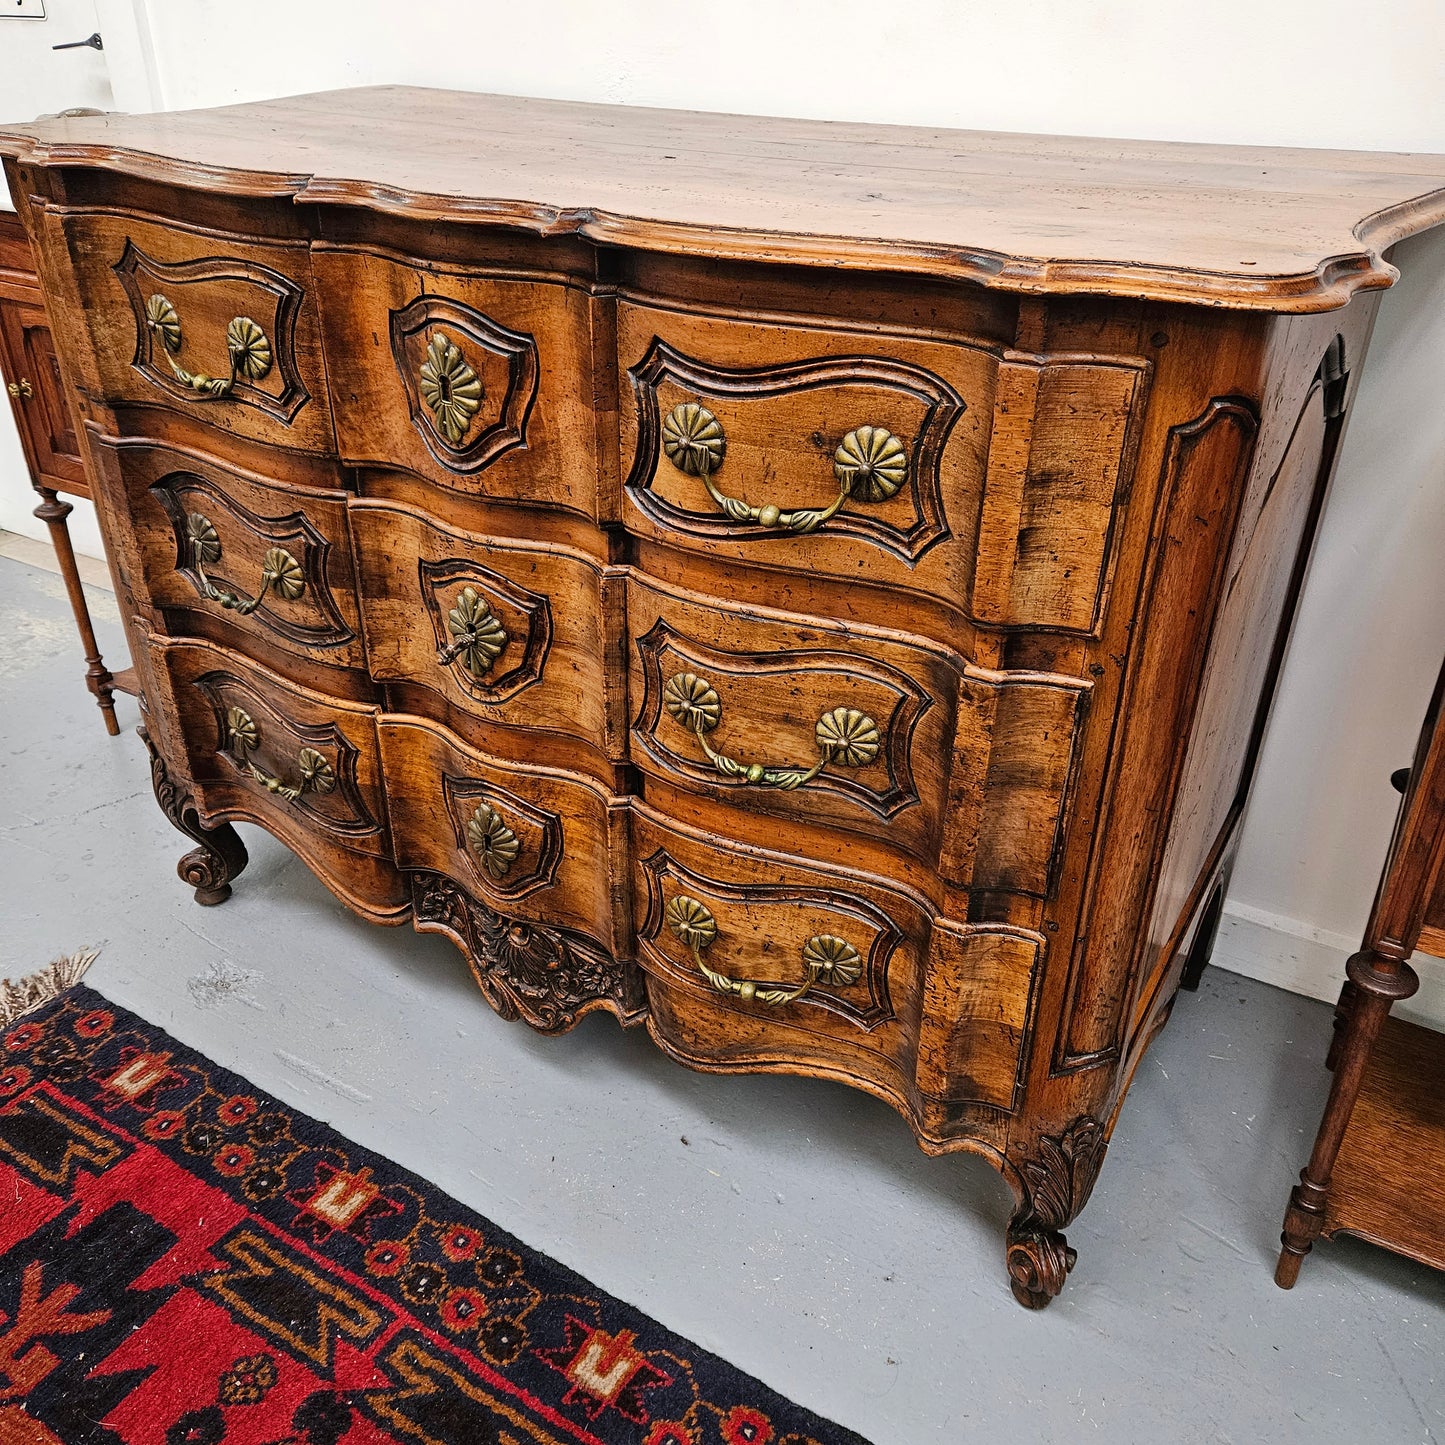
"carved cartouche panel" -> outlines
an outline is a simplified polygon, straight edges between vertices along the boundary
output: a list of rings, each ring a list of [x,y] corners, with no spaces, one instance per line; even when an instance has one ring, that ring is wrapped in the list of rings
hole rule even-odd
[[[635,501],[655,522],[698,538],[765,539],[807,534],[843,534],[865,539],[911,565],[949,533],[944,514],[939,464],[951,430],[966,405],[950,384],[917,365],[877,356],[836,356],[766,367],[730,368],[686,356],[655,336],[644,357],[627,372],[635,395],[638,417],[637,447],[626,485]],[[767,457],[769,439],[787,437],[791,451],[808,446],[817,456],[816,466],[804,477],[792,460],[777,466]],[[908,422],[883,427],[875,415],[879,393],[905,399]],[[827,420],[821,428],[804,419],[798,401],[817,392],[825,396]],[[686,504],[659,489],[670,473],[689,478]],[[758,457],[755,475],[742,459],[751,453]]]
[[[217,670],[197,678],[194,684],[210,705],[215,727],[213,750],[225,771],[246,782],[258,801],[269,800],[333,835],[354,841],[380,834],[382,828],[368,808],[357,784],[358,751],[336,724],[303,724],[285,716],[258,690],[234,674]]]
[[[185,576],[201,600],[214,600],[219,591],[236,600],[228,607],[289,642],[315,648],[340,647],[357,636],[344,617],[328,582],[328,562],[334,544],[301,509],[277,516],[263,516],[249,509],[207,478],[184,470],[165,474],[149,488],[171,522],[176,546],[175,570]],[[274,549],[283,552],[297,567],[285,590],[269,585],[265,559]],[[209,522],[215,536],[201,535],[200,522]]]
[[[419,591],[435,637],[439,669],[444,667],[458,687],[478,702],[499,706],[541,679],[552,638],[552,616],[549,598],[522,587],[490,569],[459,557],[418,562]],[[470,589],[472,600],[463,596]]]
[[[485,893],[508,899],[519,899],[550,885],[555,879],[563,847],[563,821],[555,812],[545,809],[502,787],[472,779],[443,775],[442,790],[459,852],[467,858],[477,884]]]
[[[737,884],[703,876],[658,850],[640,862],[647,889],[647,910],[637,941],[650,960],[670,973],[732,998],[740,995],[736,983],[793,990],[807,977],[810,949],[820,939],[836,940],[857,956],[858,964],[833,982],[824,977],[780,1011],[783,1018],[796,1009],[823,1009],[868,1031],[895,1017],[888,986],[888,963],[905,936],[899,926],[876,903],[848,891],[792,885]],[[703,916],[686,904],[700,904],[712,921],[710,932],[693,937],[687,927],[689,915]],[[712,982],[709,971],[718,974],[724,983]],[[740,1007],[765,1006],[742,1001]]]
[[[487,1001],[504,1020],[521,1019],[542,1033],[561,1033],[571,1028],[584,1013],[605,1006],[627,1024],[641,1020],[647,1003],[638,971],[618,961],[593,940],[574,930],[548,927],[508,917],[489,908],[444,875],[426,871],[411,872],[415,928],[421,932],[440,932],[451,938],[462,951]]]
[[[305,292],[293,279],[259,262],[221,256],[182,262],[155,261],[129,239],[113,269],[135,313],[136,340],[133,367],[173,399],[205,404],[225,399],[256,408],[288,426],[310,398],[300,376],[295,354],[296,322]]]
[[[809,790],[830,791],[861,805],[878,818],[889,819],[919,800],[911,762],[915,725],[934,701],[913,678],[891,665],[854,653],[822,648],[741,654],[693,641],[660,619],[636,643],[642,666],[643,696],[632,732],[633,742],[668,772],[689,783],[801,794]],[[742,724],[750,736],[769,740],[736,747],[728,739],[739,737]],[[775,753],[757,760],[752,753],[768,745]]]
[[[538,391],[539,367],[535,338],[507,328],[474,308],[439,296],[422,296],[390,315],[390,343],[397,370],[405,389],[412,422],[434,459],[453,472],[477,472],[511,449],[525,445],[527,421]]]

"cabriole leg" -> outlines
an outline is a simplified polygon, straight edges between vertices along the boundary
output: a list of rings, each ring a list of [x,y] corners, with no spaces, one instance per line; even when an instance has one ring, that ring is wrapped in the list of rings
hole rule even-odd
[[[226,900],[231,895],[231,883],[246,866],[248,855],[240,837],[228,823],[210,829],[201,824],[193,800],[180,789],[171,777],[146,728],[142,726],[137,729],[150,754],[153,787],[160,807],[175,827],[196,841],[199,846],[182,857],[177,868],[178,875],[195,889],[196,902],[204,906],[213,906]]]

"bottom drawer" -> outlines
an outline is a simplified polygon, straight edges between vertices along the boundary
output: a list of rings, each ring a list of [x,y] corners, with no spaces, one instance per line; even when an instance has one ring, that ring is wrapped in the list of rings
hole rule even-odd
[[[151,729],[161,731],[169,761],[181,762],[193,785],[197,807],[205,824],[246,820],[267,828],[298,853],[343,901],[369,917],[393,921],[407,913],[406,884],[392,862],[376,735],[376,709],[310,691],[209,642],[150,640],[147,672],[161,703]]]
[[[626,806],[583,775],[503,761],[468,746],[443,726],[417,717],[384,715],[379,726],[381,755],[395,840],[395,857],[400,868],[443,873],[500,914],[580,931],[610,952],[621,956],[630,952],[630,921],[612,884],[612,858],[623,855]]]
[[[582,775],[500,760],[467,746],[446,728],[421,718],[386,715],[380,721],[379,736],[398,865],[411,875],[417,929],[445,933],[459,945],[488,1001],[506,1018],[522,1017],[543,1032],[562,1032],[591,1010],[606,1007],[627,1023],[636,1022],[646,1007],[641,977],[631,961],[631,918],[626,903],[627,805]]]
[[[652,1032],[669,1051],[700,1066],[760,1068],[838,1076],[886,1097],[917,1120],[948,1118],[949,1110],[929,1107],[943,1101],[1011,1110],[1016,1104],[1041,947],[1038,937],[1018,930],[957,924],[935,918],[925,900],[866,874],[806,863],[681,828],[634,802],[633,844],[638,960],[647,973]]]

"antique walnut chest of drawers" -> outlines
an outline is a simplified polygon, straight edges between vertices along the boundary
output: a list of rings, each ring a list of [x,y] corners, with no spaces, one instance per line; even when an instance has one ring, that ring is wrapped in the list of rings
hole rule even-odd
[[[1380,248],[1445,216],[1440,159],[1072,141],[658,112],[377,88],[173,116],[68,118],[0,132],[11,190],[35,244],[139,673],[157,798],[195,845],[179,869],[202,903],[220,903],[247,858],[232,821],[270,829],[358,914],[450,935],[496,1011],[553,1033],[602,1008],[698,1069],[783,1071],[845,1079],[895,1104],[927,1150],[983,1153],[1018,1195],[1006,1256],[1014,1293],[1033,1307],[1057,1294],[1075,1258],[1060,1232],[1088,1198],[1125,1086],[1186,973],[1206,959],[1290,616],[1380,289],[1394,278]]]

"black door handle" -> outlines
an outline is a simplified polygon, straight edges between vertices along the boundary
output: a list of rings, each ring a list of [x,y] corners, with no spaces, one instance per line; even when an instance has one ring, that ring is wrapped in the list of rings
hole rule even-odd
[[[51,50],[57,51],[78,48],[91,48],[98,51],[104,50],[101,32],[97,31],[84,40],[54,45]]]

